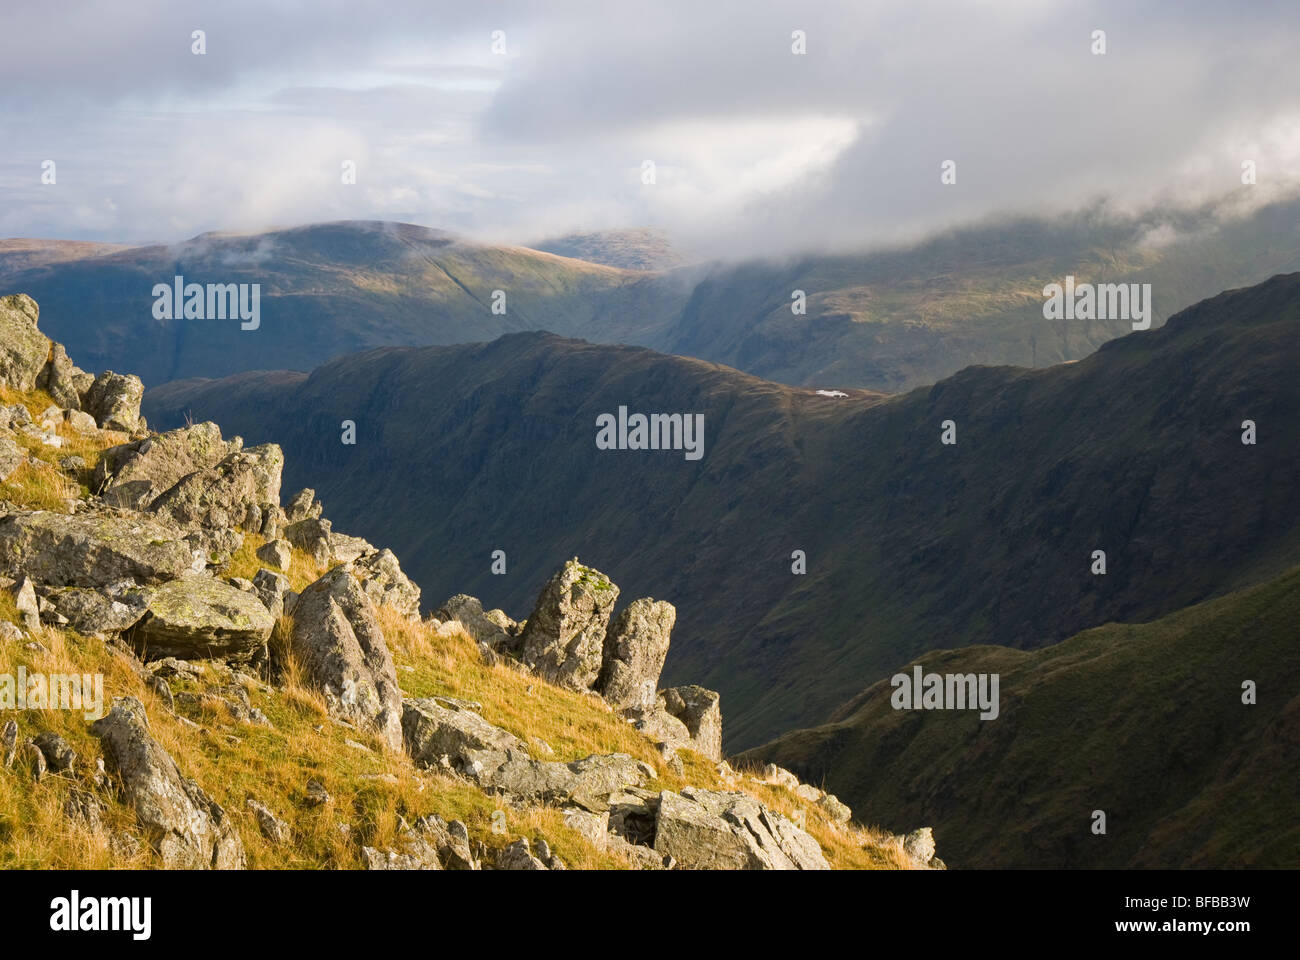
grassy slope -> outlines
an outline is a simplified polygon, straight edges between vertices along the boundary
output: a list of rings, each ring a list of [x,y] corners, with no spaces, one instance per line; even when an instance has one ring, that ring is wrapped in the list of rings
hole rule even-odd
[[[793,732],[742,756],[748,761],[775,761],[812,780],[825,776],[827,788],[896,825],[898,821],[934,823],[937,842],[959,863],[971,866],[1112,866],[1177,867],[1296,866],[1300,861],[1300,826],[1294,815],[1300,787],[1300,658],[1296,644],[1300,610],[1300,566],[1263,585],[1207,602],[1147,624],[1108,624],[1032,654],[994,646],[932,652],[913,661],[936,673],[1000,673],[1002,716],[983,723],[970,713],[892,710],[887,679],[869,687],[825,726]],[[1089,832],[1093,809],[1107,812],[1108,834],[1101,838]],[[1259,703],[1251,707],[1241,702],[1243,680],[1256,681]]]

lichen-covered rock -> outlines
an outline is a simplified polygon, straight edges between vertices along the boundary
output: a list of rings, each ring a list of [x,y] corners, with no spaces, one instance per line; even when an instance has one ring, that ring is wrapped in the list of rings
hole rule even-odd
[[[285,597],[291,593],[290,582],[286,576],[263,568],[255,574],[252,583],[255,592],[264,605],[276,620],[285,612]]]
[[[287,570],[291,561],[291,544],[285,539],[275,539],[267,542],[256,550],[255,554],[258,559],[270,564],[280,570]]]
[[[274,625],[274,619],[259,598],[221,581],[205,578],[192,578],[170,582],[148,592],[145,615],[130,634],[131,642],[143,659],[152,660],[168,657],[190,660],[216,660],[245,663],[253,659],[266,642]]]
[[[27,461],[27,454],[17,443],[13,433],[6,428],[0,428],[0,482],[7,480],[20,467]]]
[[[542,677],[561,686],[580,691],[589,689],[596,680],[601,669],[603,644],[610,617],[620,590],[602,573],[579,563],[576,558],[567,563],[544,587],[520,637],[522,659]]]
[[[500,610],[485,611],[477,598],[463,594],[457,594],[446,601],[431,615],[441,622],[457,621],[475,641],[485,644],[494,651],[508,650],[513,645],[515,638],[512,632],[513,622]]]
[[[33,299],[23,293],[0,297],[0,385],[23,392],[33,390],[49,356],[50,342],[38,329],[39,308]]]
[[[658,681],[669,647],[671,631],[675,623],[676,611],[672,604],[647,598],[635,600],[623,610],[610,626],[604,639],[602,668],[596,684],[597,691],[615,707],[645,709],[653,705],[658,687]]]
[[[126,800],[133,808],[151,846],[159,853],[165,866],[174,869],[242,869],[245,865],[245,853],[241,838],[223,809],[193,781],[183,776],[171,756],[152,737],[143,705],[133,697],[115,698],[109,713],[91,726],[92,733],[101,739],[107,767],[119,775]]]
[[[231,528],[254,534],[262,530],[265,512],[278,507],[284,456],[278,444],[265,444],[229,454],[214,466],[190,473],[161,494],[148,507],[149,512],[167,517],[183,528],[224,531]]]
[[[716,762],[722,760],[722,721],[719,693],[696,685],[688,685],[664,690],[660,698],[664,710],[684,724],[690,735],[690,747]]]
[[[352,564],[352,571],[364,591],[376,606],[390,607],[408,619],[419,619],[420,589],[402,571],[395,555],[388,549],[368,551]]]
[[[37,387],[46,391],[57,404],[71,411],[81,411],[81,397],[93,383],[94,377],[73,364],[62,344],[55,342],[51,346],[48,362],[43,368],[37,378]]]
[[[501,765],[511,754],[528,756],[527,746],[512,734],[487,722],[477,712],[460,706],[457,702],[446,698],[432,697],[403,700],[402,726],[407,753],[418,763],[435,767],[443,756],[447,757],[456,771],[470,775]]]
[[[65,587],[51,591],[45,598],[47,608],[65,619],[72,629],[83,634],[122,633],[137,623],[145,615],[148,598],[147,591],[141,587],[120,590],[111,595],[105,591],[74,587]]]
[[[310,518],[290,523],[283,529],[283,537],[293,545],[304,551],[320,564],[329,564],[333,558],[331,539],[331,524],[329,520],[320,518]]]
[[[932,829],[928,827],[923,827],[912,831],[903,838],[903,847],[908,856],[922,864],[929,864],[934,857],[936,849]]]
[[[816,841],[786,818],[769,810],[748,794],[702,790],[686,787],[680,795],[667,791],[660,794],[656,818],[654,850],[671,857],[684,869],[830,869]]]
[[[402,701],[392,657],[375,616],[374,606],[350,571],[339,566],[303,590],[294,607],[290,645],[306,680],[324,692],[329,710],[336,717],[373,728],[393,751],[402,749]]]
[[[189,474],[214,467],[226,457],[242,449],[242,440],[223,441],[219,427],[210,421],[162,433],[146,439],[112,447],[102,453],[94,474],[94,486],[109,503],[135,509],[143,509]]]
[[[0,518],[0,572],[18,575],[25,573],[44,585],[98,587],[130,579],[142,584],[155,584],[204,570],[203,555],[183,539],[180,531],[168,524],[142,515],[90,512],[69,515],[47,511],[19,511]]]
[[[82,401],[82,408],[93,416],[101,428],[132,433],[140,426],[140,406],[145,388],[140,378],[133,375],[121,375],[109,370],[98,374]]]

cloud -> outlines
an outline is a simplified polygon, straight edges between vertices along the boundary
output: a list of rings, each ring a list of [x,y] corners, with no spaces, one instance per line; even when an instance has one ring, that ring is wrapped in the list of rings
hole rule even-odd
[[[519,241],[578,230],[654,225],[702,256],[736,257],[895,243],[993,214],[1059,214],[1101,201],[1117,213],[1196,205],[1240,192],[1241,163],[1257,164],[1256,200],[1295,191],[1300,153],[1300,15],[1280,4],[1235,8],[1206,2],[1134,4],[1077,0],[1056,4],[984,0],[875,4],[852,0],[819,3],[662,0],[654,5],[567,3],[473,3],[233,2],[214,7],[148,0],[126,7],[84,1],[59,18],[33,2],[6,11],[10,47],[0,65],[0,106],[7,118],[6,149],[0,160],[0,232],[9,235],[137,241],[346,218],[407,220],[496,240]],[[193,29],[206,30],[207,54],[189,52]],[[45,159],[57,161],[57,184],[39,182]],[[956,184],[940,183],[941,163],[956,164]],[[357,163],[357,183],[340,182],[345,160]],[[1094,30],[1105,30],[1107,53],[1092,54]],[[806,55],[790,51],[795,30],[806,35]],[[654,185],[641,182],[646,160],[656,164]],[[504,31],[505,54],[493,53],[493,31]]]

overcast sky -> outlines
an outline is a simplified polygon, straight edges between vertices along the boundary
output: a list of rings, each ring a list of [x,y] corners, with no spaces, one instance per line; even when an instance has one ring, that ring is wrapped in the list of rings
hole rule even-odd
[[[207,5],[164,0],[41,3],[4,0],[0,49],[0,236],[138,241],[182,239],[207,230],[251,230],[346,218],[400,219],[496,241],[521,242],[570,231],[637,226],[660,227],[686,249],[713,257],[886,244],[994,213],[1058,213],[1101,201],[1122,212],[1248,193],[1257,199],[1293,190],[1300,162],[1300,6],[1294,3],[1118,3],[1000,0],[795,2],[692,0],[557,2],[224,2]],[[1256,161],[1258,186],[1241,190],[1243,160]],[[956,161],[956,184],[939,180],[944,160]],[[206,32],[206,54],[192,54],[192,31]],[[806,32],[806,55],[791,53],[794,30]],[[56,184],[40,183],[45,160],[55,160]],[[341,183],[342,163],[355,161],[357,183]],[[1091,53],[1097,29],[1106,31],[1106,55]],[[655,163],[655,184],[641,182],[646,160]],[[493,31],[504,31],[505,54],[493,52]]]

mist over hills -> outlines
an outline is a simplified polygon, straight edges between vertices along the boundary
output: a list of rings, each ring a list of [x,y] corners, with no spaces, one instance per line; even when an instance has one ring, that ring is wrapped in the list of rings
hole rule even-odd
[[[0,277],[9,289],[26,290],[42,304],[56,337],[95,366],[134,371],[150,386],[188,377],[218,377],[253,369],[311,370],[337,356],[381,346],[417,346],[486,341],[509,332],[540,329],[597,342],[636,345],[725,364],[777,382],[824,388],[858,388],[894,392],[930,384],[972,364],[1045,366],[1086,356],[1104,342],[1132,331],[1130,320],[1045,320],[1043,286],[1073,274],[1080,282],[1151,283],[1154,325],[1205,296],[1296,269],[1300,202],[1285,202],[1233,217],[1216,208],[1132,220],[1094,211],[1059,220],[1020,219],[965,227],[905,249],[657,269],[670,255],[660,236],[646,231],[607,231],[540,243],[556,253],[481,244],[407,223],[339,222],[247,235],[207,234],[182,243],[107,251],[34,241],[0,254]],[[261,326],[253,332],[225,320],[156,320],[152,313],[154,283],[170,283],[177,274],[188,282],[261,284]],[[792,313],[793,292],[804,292],[807,313]],[[494,312],[498,290],[505,294],[504,312]]]
[[[1300,414],[1300,274],[1219,295],[1181,313],[1160,329],[1121,337],[1076,363],[1037,370],[977,367],[895,398],[857,391],[842,400],[768,382],[704,361],[529,332],[458,347],[383,349],[341,358],[310,373],[248,373],[223,381],[176,383],[146,393],[145,409],[155,427],[211,418],[252,443],[275,439],[287,453],[286,485],[313,482],[332,515],[357,533],[397,551],[431,603],[463,589],[516,616],[525,614],[555,560],[578,555],[615,577],[639,581],[653,596],[671,596],[680,611],[665,677],[690,677],[723,693],[729,750],[751,747],[792,729],[817,724],[858,691],[926,650],[992,643],[1030,651],[1109,621],[1146,621],[1239,587],[1267,580],[1300,561]],[[621,406],[633,412],[703,412],[706,426],[705,456],[691,463],[678,451],[597,450],[596,418]],[[494,549],[510,558],[506,577],[489,572]],[[1107,575],[1091,574],[1092,552],[1106,550]],[[1258,444],[1240,442],[1245,419],[1258,423]],[[356,422],[356,446],[340,443],[342,421]],[[791,573],[794,550],[806,551],[807,574]],[[957,444],[939,442],[945,419],[956,424]]]

